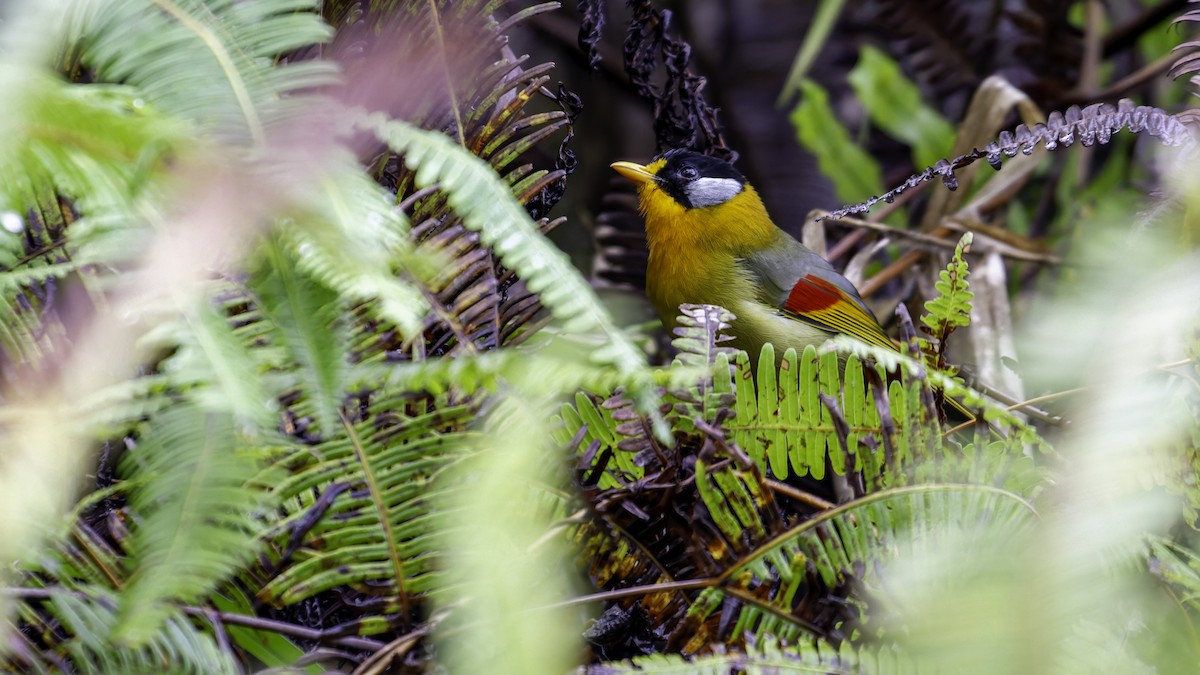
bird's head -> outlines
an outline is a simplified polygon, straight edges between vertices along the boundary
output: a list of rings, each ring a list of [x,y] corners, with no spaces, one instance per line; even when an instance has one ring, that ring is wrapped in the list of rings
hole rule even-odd
[[[778,235],[757,193],[740,172],[729,162],[688,150],[675,149],[664,153],[646,165],[622,161],[610,165],[618,173],[638,186],[641,210],[645,218],[648,238],[652,248],[656,242],[670,239],[675,246],[689,242],[708,248],[740,250],[769,243]]]
[[[685,209],[714,207],[723,204],[741,194],[747,186],[746,179],[729,162],[686,150],[672,150],[661,155],[645,166],[630,162],[617,162],[610,165],[622,176],[638,185],[643,200],[658,193],[672,200]]]

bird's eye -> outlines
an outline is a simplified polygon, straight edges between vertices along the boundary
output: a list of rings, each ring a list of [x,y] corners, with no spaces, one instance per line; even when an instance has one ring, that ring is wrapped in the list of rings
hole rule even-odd
[[[680,169],[680,176],[685,179],[690,181],[695,179],[699,176],[699,172],[696,168],[689,166],[685,166]]]

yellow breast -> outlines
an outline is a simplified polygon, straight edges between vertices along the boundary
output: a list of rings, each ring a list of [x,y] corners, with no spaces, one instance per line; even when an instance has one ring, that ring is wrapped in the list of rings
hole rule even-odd
[[[781,315],[774,308],[762,301],[753,275],[738,261],[745,256],[774,244],[782,234],[771,221],[757,193],[749,185],[735,198],[717,206],[687,209],[652,184],[640,188],[641,209],[645,217],[647,240],[650,255],[647,272],[647,293],[664,325],[669,328],[675,324],[680,304],[710,304],[725,307],[738,316],[731,331],[737,336],[732,346],[755,353],[766,340],[776,345],[780,354],[789,346],[801,349],[806,345],[822,342],[828,336],[820,330]]]
[[[647,273],[647,288],[648,296],[666,325],[670,325],[678,313],[678,305],[683,303],[728,305],[739,297],[753,296],[752,283],[737,266],[735,254],[745,248],[734,236],[741,227],[740,218],[715,218],[715,211],[734,207],[726,206],[687,209],[651,183],[640,188],[641,209],[645,218],[649,259]]]

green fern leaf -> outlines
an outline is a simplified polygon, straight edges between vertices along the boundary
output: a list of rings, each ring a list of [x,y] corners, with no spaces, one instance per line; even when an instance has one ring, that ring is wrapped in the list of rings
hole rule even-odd
[[[62,645],[70,663],[84,673],[139,673],[164,672],[164,665],[169,664],[166,672],[195,673],[236,673],[237,667],[228,652],[220,650],[212,637],[200,631],[186,617],[176,616],[166,619],[162,628],[147,636],[144,644],[135,646],[113,645],[110,636],[120,629],[119,617],[112,609],[117,605],[118,596],[112,592],[93,588],[81,594],[66,590],[51,591],[51,611],[59,620],[67,636]]]
[[[233,414],[240,422],[247,423],[258,429],[270,429],[276,421],[275,405],[268,395],[259,374],[260,370],[252,354],[234,331],[227,318],[207,304],[202,304],[193,311],[185,313],[181,321],[155,332],[154,337],[161,341],[163,348],[176,348],[175,353],[163,363],[162,369],[173,386],[188,389],[196,402],[207,409]]]
[[[416,336],[428,304],[416,284],[429,282],[446,262],[435,252],[416,252],[408,236],[408,225],[402,213],[395,209],[390,195],[361,172],[354,158],[346,151],[336,151],[316,181],[318,188],[313,194],[299,195],[299,212],[294,219],[280,223],[281,234],[302,269],[349,300],[376,300],[382,317],[396,324],[405,338]],[[403,275],[396,275],[397,266],[404,271]]]
[[[769,468],[773,477],[784,478],[792,474],[824,478],[827,460],[837,475],[844,475],[849,469],[849,460],[835,429],[832,413],[820,400],[823,393],[838,403],[838,409],[850,424],[846,446],[853,453],[858,451],[861,439],[880,436],[883,432],[872,393],[863,376],[861,360],[852,356],[843,365],[836,353],[818,351],[810,345],[799,357],[791,348],[777,364],[772,346],[765,345],[756,368],[751,369],[748,357],[742,352],[734,363],[734,380],[737,384],[736,417],[726,425],[733,438],[762,471]],[[879,458],[866,457],[856,460],[858,469],[880,466]]]
[[[295,603],[342,584],[379,596],[385,583],[391,586],[375,617],[401,611],[400,589],[413,598],[446,586],[438,570],[440,550],[432,536],[431,500],[439,498],[447,488],[434,479],[464,453],[473,435],[464,428],[475,412],[466,406],[450,404],[445,396],[430,400],[432,412],[411,417],[392,412],[405,409],[405,391],[385,388],[371,400],[371,418],[353,425],[358,447],[344,433],[329,437],[313,447],[294,447],[276,459],[276,466],[289,470],[289,477],[275,480],[272,488],[288,514],[276,523],[269,538],[275,557],[291,551],[291,558],[260,592],[259,598],[282,606]],[[318,502],[324,505],[326,515],[314,524],[306,524]],[[306,523],[305,537],[293,543],[292,528]],[[394,566],[395,555],[403,561],[403,579],[397,581]],[[387,621],[372,623],[374,633],[388,630]],[[366,468],[371,466],[374,488],[368,487]],[[379,506],[384,505],[389,521],[385,526]],[[400,542],[392,549],[386,542]]]
[[[871,359],[887,372],[901,372],[915,384],[923,384],[941,389],[946,396],[962,401],[968,408],[982,410],[985,420],[1020,434],[1021,441],[1032,445],[1042,451],[1050,451],[1049,445],[1026,421],[1005,407],[1000,406],[977,391],[967,386],[959,379],[937,370],[927,369],[925,364],[894,351],[868,345],[859,341],[835,335],[819,349],[824,353],[834,352],[863,359]],[[928,413],[922,411],[919,396],[914,396],[903,408],[894,410],[904,417],[929,421]],[[894,395],[898,388],[894,382],[889,391]],[[930,438],[938,432],[931,427],[928,432]],[[898,445],[906,445],[903,441],[898,441]]]
[[[709,473],[707,463],[701,458],[697,463],[695,476],[697,489],[712,519],[726,536],[735,540],[739,539],[745,528],[738,518],[723,485],[717,485]]]
[[[330,435],[340,428],[339,414],[346,388],[346,331],[342,321],[338,294],[294,267],[294,261],[282,251],[278,243],[270,242],[265,245],[263,258],[249,284],[262,312],[273,325],[297,366],[295,371],[304,379],[303,391],[313,409],[321,432]]]
[[[225,0],[153,0],[149,8],[144,1],[122,0],[89,5],[90,12],[80,17],[83,66],[95,69],[98,80],[125,83],[135,88],[150,103],[167,113],[195,121],[202,129],[229,143],[247,142],[262,146],[270,123],[286,118],[303,100],[302,94],[336,82],[336,71],[331,63],[314,61],[277,65],[274,59],[295,50],[327,41],[333,33],[317,11],[318,3],[311,0],[264,0],[248,3]]]
[[[563,329],[571,334],[599,331],[607,343],[593,354],[597,362],[610,366],[625,379],[640,409],[657,417],[653,406],[656,398],[642,354],[615,324],[594,293],[570,263],[566,256],[541,236],[521,206],[499,182],[491,168],[443,135],[376,115],[367,115],[362,124],[371,129],[395,151],[404,154],[406,164],[416,172],[416,183],[421,186],[437,185],[446,192],[451,206],[469,229],[479,232],[482,241],[493,249],[505,266],[513,270],[562,323]],[[656,421],[658,436],[668,437],[665,426]]]
[[[22,91],[9,93],[22,101],[0,127],[0,206],[19,213],[32,208],[61,222],[56,194],[71,198],[79,210],[95,218],[129,220],[129,213],[137,197],[151,188],[153,169],[160,167],[169,149],[185,145],[187,125],[143,104],[134,88],[112,85],[69,85],[41,74],[31,74],[24,80]],[[75,257],[76,262],[98,262],[104,259],[94,245],[82,247]],[[134,244],[122,250],[123,258],[140,249]],[[101,231],[85,228],[83,233],[94,237]],[[25,230],[36,230],[34,223],[23,223]],[[50,227],[51,231],[62,232],[62,227]]]
[[[799,621],[791,619],[791,600],[809,580],[807,569],[813,567],[824,585],[833,588],[853,580],[876,586],[875,573],[887,561],[913,555],[910,547],[934,545],[952,531],[987,537],[990,546],[997,546],[1027,530],[1037,516],[1032,507],[1018,495],[984,485],[925,485],[881,491],[830,510],[776,535],[726,569],[720,577],[720,588],[741,589],[737,597],[768,598],[745,604],[739,615],[738,628],[760,637],[770,635],[790,641],[806,634],[807,628]],[[714,610],[721,602],[708,603]]]
[[[265,491],[247,486],[247,479],[256,473],[258,459],[239,446],[231,414],[207,412],[191,403],[180,403],[157,416],[143,430],[139,446],[127,454],[121,464],[123,474],[132,479],[148,477],[130,491],[130,504],[139,517],[131,547],[136,566],[123,593],[114,639],[138,646],[153,638],[163,622],[176,612],[169,603],[174,600],[196,601],[248,561],[256,548],[255,537],[259,528],[254,515],[268,500]]]
[[[968,232],[963,235],[956,247],[952,258],[947,268],[939,272],[939,280],[934,284],[940,296],[928,301],[924,304],[927,314],[920,316],[921,322],[931,330],[931,334],[941,341],[956,328],[969,325],[974,294],[969,290],[967,279],[969,272],[968,265],[963,256],[969,248],[973,235]]]

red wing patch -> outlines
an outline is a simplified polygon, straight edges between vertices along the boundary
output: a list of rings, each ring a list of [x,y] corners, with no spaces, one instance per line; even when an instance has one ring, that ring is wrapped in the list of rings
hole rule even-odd
[[[848,294],[840,288],[826,280],[811,274],[799,280],[794,286],[784,304],[784,311],[800,320],[831,332],[847,334],[867,343],[895,350],[894,344],[883,332],[875,318]]]
[[[833,307],[844,297],[844,293],[837,287],[829,282],[811,274],[802,278],[795,284],[786,301],[784,307],[788,311],[800,314],[815,312]]]

